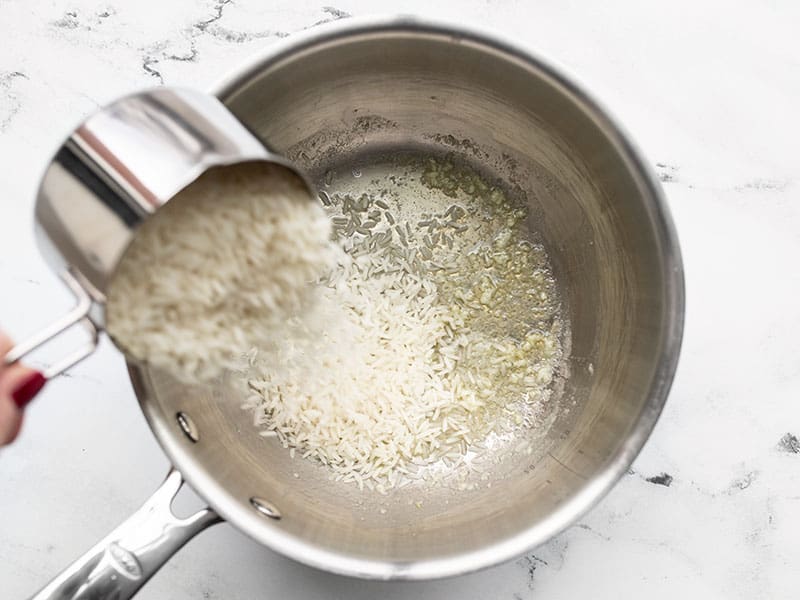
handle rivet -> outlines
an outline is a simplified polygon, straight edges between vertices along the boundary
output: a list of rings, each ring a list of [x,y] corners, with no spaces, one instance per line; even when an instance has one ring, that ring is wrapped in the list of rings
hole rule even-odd
[[[278,520],[281,519],[281,513],[274,504],[261,498],[255,497],[251,497],[250,500],[251,505],[262,515],[272,519]]]
[[[199,433],[197,428],[192,419],[184,412],[178,412],[176,415],[177,422],[180,428],[189,440],[193,443],[197,443],[199,440]]]

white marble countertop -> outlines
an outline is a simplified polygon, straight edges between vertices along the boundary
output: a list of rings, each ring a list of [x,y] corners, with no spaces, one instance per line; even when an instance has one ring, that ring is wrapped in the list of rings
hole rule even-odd
[[[734,7],[725,1],[654,3],[620,0],[601,3],[480,0],[395,2],[342,0],[334,7],[307,0],[261,2],[257,0],[178,1],[0,0],[0,325],[19,338],[69,307],[69,298],[37,252],[32,231],[34,193],[46,161],[68,130],[95,107],[129,91],[162,83],[206,88],[256,51],[293,32],[335,18],[396,10],[482,24],[518,39],[563,64],[609,106],[634,135],[661,176],[683,245],[688,294],[685,340],[678,374],[663,416],[630,474],[579,524],[522,559],[469,576],[427,583],[375,583],[327,575],[277,556],[225,524],[210,529],[184,548],[142,591],[139,598],[431,598],[520,600],[530,598],[797,598],[800,587],[800,448],[794,435],[800,435],[800,215],[800,45],[797,40],[800,4],[787,0]],[[17,598],[30,594],[137,508],[162,480],[168,465],[140,414],[119,353],[106,341],[97,354],[48,388],[29,408],[20,440],[0,453],[0,597]]]

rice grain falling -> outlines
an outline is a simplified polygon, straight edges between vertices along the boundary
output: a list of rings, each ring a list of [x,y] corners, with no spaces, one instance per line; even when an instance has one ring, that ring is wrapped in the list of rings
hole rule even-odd
[[[285,320],[298,313],[313,301],[314,282],[331,268],[337,250],[330,240],[331,224],[319,204],[308,199],[308,191],[282,168],[256,162],[209,171],[171,200],[142,225],[122,259],[110,287],[107,308],[107,329],[118,345],[134,357],[193,382],[212,380],[225,370],[241,367],[242,355],[252,347],[268,343]]]

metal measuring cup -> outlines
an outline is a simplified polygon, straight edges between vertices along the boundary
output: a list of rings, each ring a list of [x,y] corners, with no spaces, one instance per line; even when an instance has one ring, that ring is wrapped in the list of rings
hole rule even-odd
[[[313,196],[311,184],[288,160],[271,152],[216,97],[185,89],[160,88],[124,97],[95,113],[74,130],[52,159],[40,184],[35,209],[36,239],[47,262],[59,274],[76,298],[76,306],[65,315],[10,350],[2,359],[6,366],[15,363],[57,336],[76,326],[83,326],[90,335],[87,343],[40,373],[32,382],[37,388],[92,354],[98,343],[99,331],[104,328],[106,294],[123,254],[135,235],[137,227],[177,194],[210,168],[246,162],[266,162],[286,167]]]

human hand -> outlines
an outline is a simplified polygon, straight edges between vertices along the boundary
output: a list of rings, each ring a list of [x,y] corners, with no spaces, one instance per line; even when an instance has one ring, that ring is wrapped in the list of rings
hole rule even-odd
[[[16,438],[21,428],[24,407],[36,394],[43,386],[45,381],[42,375],[38,372],[18,364],[4,366],[1,360],[13,346],[13,341],[0,330],[0,445],[8,444]]]

